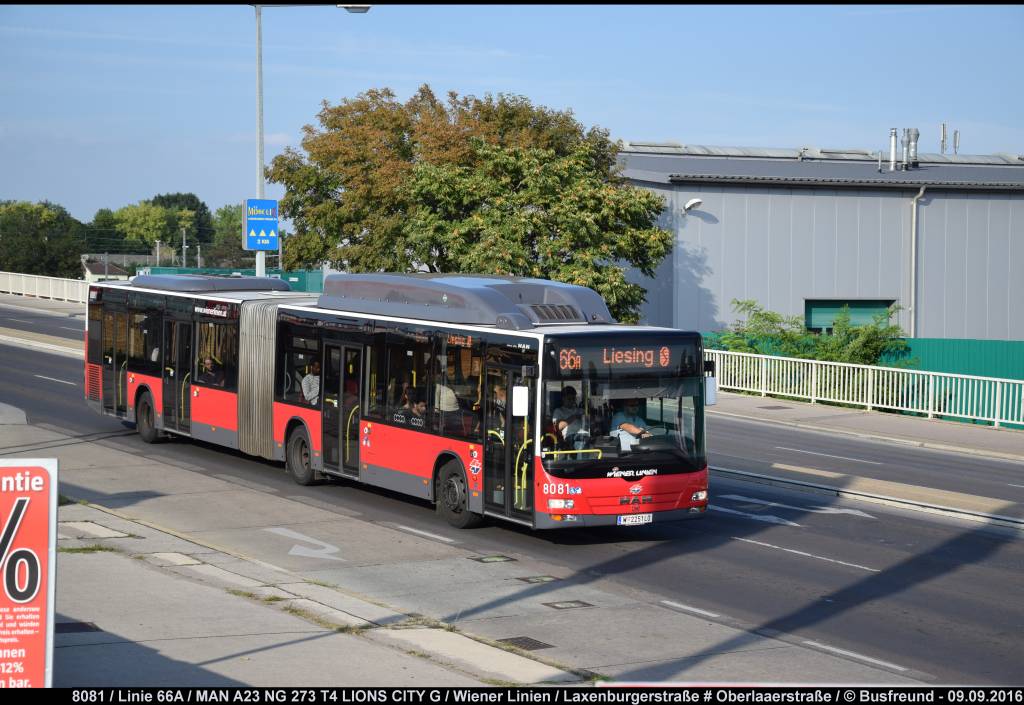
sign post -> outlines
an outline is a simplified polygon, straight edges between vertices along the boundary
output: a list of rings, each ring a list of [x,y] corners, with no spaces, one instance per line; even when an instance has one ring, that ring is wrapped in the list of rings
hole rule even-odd
[[[248,199],[246,203],[244,229],[243,235],[244,249],[251,251],[276,251],[278,247],[278,201],[271,199]]]
[[[56,537],[58,469],[57,459],[28,459],[24,460],[0,460],[0,583],[0,681],[5,688],[28,687],[52,687]]]

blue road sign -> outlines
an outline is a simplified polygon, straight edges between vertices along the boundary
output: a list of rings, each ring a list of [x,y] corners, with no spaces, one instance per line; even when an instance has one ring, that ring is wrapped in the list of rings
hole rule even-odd
[[[245,250],[253,250],[276,251],[278,247],[278,201],[271,199],[247,199],[246,203],[244,229],[243,237]]]

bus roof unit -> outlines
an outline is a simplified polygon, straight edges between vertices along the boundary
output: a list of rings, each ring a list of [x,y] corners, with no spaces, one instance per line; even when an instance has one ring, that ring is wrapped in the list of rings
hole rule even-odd
[[[131,287],[177,292],[228,292],[251,291],[291,291],[289,284],[283,280],[271,277],[228,277],[204,275],[177,274],[173,275],[162,274],[138,275],[131,280]]]
[[[490,325],[509,330],[523,330],[549,324],[604,324],[615,323],[603,299],[594,291],[586,287],[539,279],[469,274],[333,274],[326,277],[318,306],[327,309],[465,324]]]

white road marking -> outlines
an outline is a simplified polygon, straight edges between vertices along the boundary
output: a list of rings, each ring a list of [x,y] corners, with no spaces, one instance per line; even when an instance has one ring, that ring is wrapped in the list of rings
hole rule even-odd
[[[65,327],[61,326],[60,328],[65,330],[69,330],[80,333],[84,332],[85,328],[77,328]]]
[[[456,542],[454,539],[449,538],[428,532],[403,525],[399,525],[395,524],[394,527],[400,530],[412,533],[451,544]]]
[[[1013,484],[1009,484],[1009,486],[1019,488],[1024,488],[1024,485]]]
[[[77,386],[76,383],[53,378],[41,375],[34,375],[35,377],[46,380],[60,383],[73,386]]]
[[[832,455],[823,453],[784,447],[774,447],[777,449],[809,454],[832,458],[877,465],[881,465],[884,463],[865,460],[857,458],[853,458],[842,456]]]
[[[340,552],[340,548],[283,527],[264,528],[265,531],[318,546],[320,548],[310,548],[299,545],[294,545],[289,552],[289,555],[345,562],[343,558],[333,555]]]
[[[813,513],[832,514],[848,514],[873,519],[873,516],[859,510],[852,509],[825,507],[801,507],[779,503],[769,501],[740,495],[715,495],[719,498],[750,502],[760,504],[771,507],[777,507],[809,512]]]
[[[781,518],[773,515],[753,514],[726,508],[716,505],[709,505],[708,508],[715,511],[742,516],[748,518],[758,521],[796,527],[800,527],[801,525]]]
[[[775,549],[794,554],[817,559],[850,567],[856,568],[870,572],[881,572],[880,570],[860,565],[837,560],[793,549],[786,548],[771,544],[738,537],[731,537],[735,540]]]
[[[804,644],[866,662],[903,672],[907,671],[908,669],[892,663],[879,660],[853,652],[822,644],[818,642],[805,640]]]
[[[715,613],[667,600],[662,600],[661,603],[670,607],[681,610],[698,614],[712,618],[718,618],[721,616]]]
[[[6,320],[14,321],[15,322],[19,322],[31,325],[35,325],[37,323],[33,321],[28,321],[23,319],[19,319],[10,317],[6,317]]]

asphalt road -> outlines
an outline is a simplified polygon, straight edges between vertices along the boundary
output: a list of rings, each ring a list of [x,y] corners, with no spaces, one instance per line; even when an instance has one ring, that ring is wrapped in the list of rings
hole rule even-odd
[[[69,339],[78,342],[82,341],[85,328],[84,313],[84,305],[81,313],[76,315],[56,315],[51,312],[33,311],[29,305],[22,306],[0,303],[0,328],[4,328],[44,334]]]
[[[397,524],[451,538],[480,553],[516,552],[561,565],[626,591],[643,591],[718,616],[714,618],[753,631],[813,641],[926,674],[943,683],[1024,683],[1024,542],[1007,530],[864,503],[841,501],[749,483],[715,480],[712,489],[712,508],[705,520],[624,530],[581,530],[534,533],[511,525],[493,524],[474,532],[456,532],[438,519],[428,504],[347,482],[308,488],[295,485],[279,466],[185,439],[163,443],[160,454],[266,491],[341,511],[356,511],[376,522]],[[994,489],[1023,471],[1019,464],[826,436],[794,429],[780,429],[719,417],[708,422],[713,463],[757,472],[767,461],[865,474],[899,471],[905,477],[941,470],[944,476],[970,475],[970,482]],[[120,449],[146,456],[151,450],[119,421],[94,414],[82,402],[82,374],[80,361],[0,345],[0,401],[25,409],[30,421],[89,438],[106,437]],[[17,456],[19,450],[9,447],[0,453]]]

